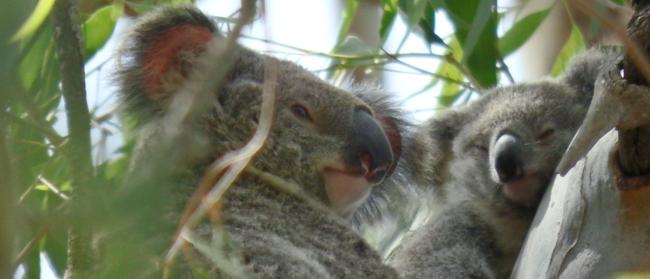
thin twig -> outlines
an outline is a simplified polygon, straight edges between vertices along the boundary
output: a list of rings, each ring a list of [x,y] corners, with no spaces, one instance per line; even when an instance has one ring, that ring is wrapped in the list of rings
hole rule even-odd
[[[69,197],[64,193],[50,181],[46,179],[41,175],[39,175],[37,179],[49,188],[53,193],[59,197],[64,200],[69,200]]]
[[[471,83],[473,87],[475,92],[481,93],[484,89],[481,85],[474,77],[459,61],[455,59],[451,53],[446,56],[446,61],[450,64],[458,69],[469,81]]]
[[[319,56],[329,58],[337,59],[360,60],[365,60],[379,58],[406,57],[435,58],[438,59],[445,59],[444,55],[435,54],[427,53],[395,53],[388,55],[375,54],[363,55],[347,55],[314,51],[285,44],[277,42],[272,40],[253,37],[245,35],[241,37],[262,42],[269,44],[278,46],[289,49],[298,51],[310,55]]]
[[[36,244],[45,236],[47,232],[47,228],[44,226],[38,230],[36,234],[21,250],[14,261],[13,267],[12,270],[16,270],[20,264],[29,254],[33,249]]]
[[[58,134],[51,126],[46,123],[41,123],[37,117],[34,117],[34,115],[29,113],[30,119],[24,119],[20,117],[16,116],[9,112],[2,112],[8,119],[10,121],[35,129],[43,134],[54,146],[59,147],[65,143],[66,139]]]
[[[253,156],[260,150],[269,134],[272,124],[275,102],[275,83],[277,79],[277,71],[275,68],[275,60],[268,60],[265,79],[259,125],[253,137],[245,146],[238,150],[229,153],[225,155],[210,166],[201,180],[197,189],[212,189],[201,200],[199,205],[186,219],[179,231],[179,235],[175,240],[166,257],[165,262],[166,267],[170,265],[184,243],[181,236],[194,227],[212,207],[220,201],[223,195],[228,189],[239,175],[249,163]],[[224,170],[227,172],[220,177]]]
[[[505,74],[506,78],[508,79],[511,84],[515,84],[515,81],[510,71],[509,72],[509,68],[505,62],[502,56],[499,54],[497,58],[497,60],[500,66],[501,71]]]
[[[265,79],[259,127],[250,142],[240,150],[229,153],[212,164],[204,174],[194,195],[201,197],[205,189],[212,189],[201,201],[199,205],[195,210],[184,213],[189,217],[181,219],[180,229],[165,257],[164,261],[162,278],[169,278],[176,257],[185,242],[182,236],[186,231],[190,230],[219,199],[240,173],[253,155],[259,150],[265,141],[272,122],[275,98],[274,94],[277,71],[273,70],[265,72],[274,75],[272,79]],[[220,63],[204,64],[201,72],[196,72],[194,79],[186,82],[190,89],[183,87],[178,93],[189,92],[189,97],[195,100],[200,97],[202,92],[212,92],[212,88],[216,88],[225,76],[227,68],[233,63],[237,41],[244,26],[249,23],[255,13],[255,0],[241,0],[240,16],[235,26],[228,36],[225,49],[210,51],[206,54],[208,61],[224,61]],[[175,125],[179,125],[193,117],[189,112],[197,110],[186,108],[177,117]],[[192,87],[192,81],[199,82],[199,87]],[[229,168],[219,181],[219,177],[226,168]],[[217,72],[216,77],[211,74]],[[196,199],[192,198],[189,203]],[[211,73],[209,77],[206,73]],[[178,101],[178,97],[173,101]]]

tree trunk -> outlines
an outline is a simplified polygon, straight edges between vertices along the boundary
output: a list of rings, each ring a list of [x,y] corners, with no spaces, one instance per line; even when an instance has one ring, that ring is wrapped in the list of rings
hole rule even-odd
[[[630,181],[620,174],[616,153],[618,141],[618,132],[610,131],[592,149],[585,158],[581,160],[564,177],[558,176],[547,193],[538,211],[511,278],[604,278],[624,272],[650,272],[650,205],[650,187],[639,187],[622,191],[618,189],[630,183],[650,185],[650,181]]]

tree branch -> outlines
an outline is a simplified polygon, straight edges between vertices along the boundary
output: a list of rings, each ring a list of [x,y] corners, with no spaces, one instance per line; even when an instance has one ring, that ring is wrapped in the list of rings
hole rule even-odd
[[[634,6],[635,11],[627,26],[627,31],[631,41],[639,46],[643,52],[639,55],[634,53],[628,46],[623,63],[624,78],[631,83],[646,86],[650,85],[650,70],[647,69],[648,54],[650,54],[650,43],[647,42],[650,38],[650,7],[646,1],[636,1]],[[633,176],[637,176],[646,174],[650,174],[650,124],[646,124],[632,129],[619,129],[619,150],[618,154],[620,166],[623,173]]]
[[[80,205],[83,198],[83,193],[90,185],[93,175],[93,169],[91,161],[90,122],[90,117],[86,99],[84,67],[84,61],[81,49],[81,34],[79,28],[77,1],[71,0],[58,0],[54,5],[51,16],[55,30],[55,38],[60,69],[62,93],[65,104],[70,143],[68,160],[72,170],[73,200],[72,206],[75,211],[75,205]],[[68,251],[67,268],[64,278],[71,278],[83,277],[91,270],[93,263],[92,251],[90,245],[90,232],[74,224],[70,229],[68,239]]]

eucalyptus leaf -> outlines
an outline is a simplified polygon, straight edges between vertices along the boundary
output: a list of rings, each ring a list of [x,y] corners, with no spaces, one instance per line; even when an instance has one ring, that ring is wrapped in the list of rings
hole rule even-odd
[[[567,40],[558,54],[551,70],[551,76],[557,76],[561,74],[569,63],[572,57],[585,49],[585,42],[582,33],[578,27],[574,24],[572,24],[572,29],[570,34]]]
[[[435,10],[434,5],[432,0],[425,6],[425,10],[422,18],[419,22],[418,25],[421,29],[423,33],[424,37],[428,44],[438,44],[446,46],[443,39],[438,36],[435,32]]]
[[[333,52],[334,54],[341,55],[357,56],[370,55],[374,53],[374,49],[367,44],[359,38],[355,36],[347,36],[343,41],[343,42],[336,46]]]
[[[444,81],[440,94],[438,97],[438,107],[449,107],[459,98],[462,92],[459,84],[454,82]],[[454,80],[463,81],[464,79],[463,75],[457,67],[446,61],[443,61],[440,65],[436,72],[436,74],[447,77]],[[449,44],[449,51],[447,55],[451,55],[457,61],[461,60],[463,54],[460,45],[458,41],[454,39]]]
[[[497,85],[497,45],[496,29],[498,17],[496,10],[492,5],[493,1],[483,0],[469,0],[465,1],[445,0],[444,7],[455,28],[455,36],[464,50],[462,64],[466,66],[471,76],[481,87],[486,88]]]
[[[520,47],[527,41],[547,16],[550,12],[550,8],[530,14],[518,21],[499,39],[498,44],[499,53],[504,57],[507,56]]]
[[[47,18],[53,7],[55,0],[39,0],[35,8],[32,13],[16,34],[12,37],[11,41],[16,41],[21,40],[27,38],[33,34],[43,23]]]
[[[87,60],[95,54],[109,39],[113,32],[117,19],[123,13],[122,5],[109,5],[95,11],[82,25],[82,33],[84,37],[84,56]]]
[[[397,8],[398,0],[382,0],[382,7],[383,13],[380,24],[379,33],[381,44],[383,44],[388,36],[388,34],[396,17],[398,10]]]
[[[337,37],[337,41],[336,45],[338,46],[347,36],[353,20],[357,12],[359,4],[357,0],[347,0],[345,8],[343,12],[343,20]]]
[[[425,7],[428,1],[426,0],[399,0],[399,6],[405,14],[407,26],[411,29],[418,23],[423,16],[425,11]]]

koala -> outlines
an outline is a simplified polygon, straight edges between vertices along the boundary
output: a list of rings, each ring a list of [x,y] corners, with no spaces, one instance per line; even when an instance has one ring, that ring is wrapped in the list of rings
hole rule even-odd
[[[223,63],[210,60],[209,50],[223,48],[225,41],[208,17],[192,7],[158,9],[135,26],[121,54],[122,67],[119,77],[123,105],[137,132],[133,172],[146,172],[148,166],[159,160],[174,160],[173,154],[181,153],[183,158],[173,162],[172,180],[179,182],[172,188],[181,199],[170,211],[180,211],[185,199],[192,194],[200,178],[210,163],[245,144],[255,132],[258,125],[266,62],[273,61],[277,68],[275,113],[269,137],[250,163],[252,167],[298,186],[304,197],[279,189],[260,177],[244,171],[223,197],[220,210],[220,224],[201,224],[197,230],[202,236],[215,237],[211,226],[222,226],[223,233],[233,247],[228,252],[235,257],[249,278],[398,278],[395,270],[383,263],[380,257],[350,226],[349,220],[357,208],[366,198],[373,187],[392,173],[400,156],[402,143],[399,110],[390,106],[386,95],[368,87],[352,87],[348,90],[332,86],[295,64],[257,53],[238,45],[234,51],[231,67],[227,68],[224,80],[208,94],[205,110],[183,125],[194,127],[188,141],[163,151],[153,148],[168,124],[164,121],[172,108],[175,96],[201,70],[204,63]],[[210,271],[219,276],[231,276],[222,269],[209,267]],[[178,223],[178,214],[170,214],[169,222]]]
[[[418,126],[410,143],[405,144],[404,161],[415,184],[434,188],[431,200],[434,209],[429,218],[420,228],[408,233],[398,248],[391,254],[389,262],[405,278],[508,278],[542,196],[554,174],[556,166],[586,113],[594,90],[594,83],[599,73],[607,66],[616,63],[618,55],[612,49],[592,49],[575,59],[564,74],[558,78],[494,88],[467,105],[447,110]]]

